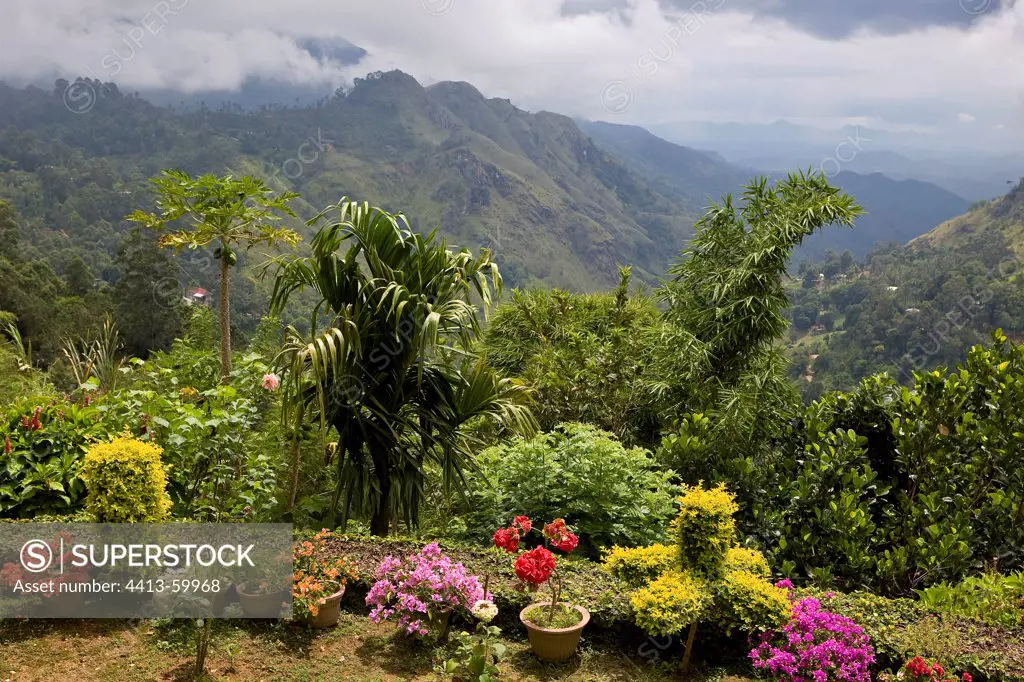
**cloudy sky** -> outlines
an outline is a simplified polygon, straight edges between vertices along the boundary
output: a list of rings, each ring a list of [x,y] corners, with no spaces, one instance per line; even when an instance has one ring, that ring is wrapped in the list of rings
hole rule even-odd
[[[464,79],[489,96],[509,98],[521,107],[630,123],[651,124],[679,120],[766,122],[780,118],[827,127],[848,123],[967,136],[1024,130],[1024,4],[1002,0],[288,0],[5,0],[0,35],[0,78],[12,83],[51,82],[54,75],[102,77],[129,89],[169,88],[188,92],[233,89],[252,76],[322,86],[325,92],[371,70],[399,68],[426,82]],[[354,43],[368,52],[356,66],[301,48],[312,40],[321,45]]]

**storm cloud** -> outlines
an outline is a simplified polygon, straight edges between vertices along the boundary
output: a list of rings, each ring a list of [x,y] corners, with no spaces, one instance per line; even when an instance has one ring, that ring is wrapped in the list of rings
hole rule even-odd
[[[401,68],[425,84],[441,80],[467,80],[487,96],[507,98],[522,107],[627,123],[654,124],[678,120],[767,122],[783,117],[825,127],[854,123],[878,127],[921,129],[965,136],[978,131],[1005,136],[1021,131],[1024,76],[1024,6],[999,0],[672,0],[570,0],[291,0],[287,3],[265,0],[7,0],[0,28],[0,79],[16,84],[52,82],[55,77],[88,76],[113,81],[125,89],[197,92],[234,90],[252,79],[313,87],[326,94],[370,71]]]

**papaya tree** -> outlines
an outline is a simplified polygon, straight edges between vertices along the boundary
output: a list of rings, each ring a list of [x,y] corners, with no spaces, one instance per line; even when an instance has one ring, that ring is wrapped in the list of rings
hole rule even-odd
[[[135,211],[126,218],[160,232],[160,246],[179,250],[205,248],[215,243],[213,257],[219,261],[220,281],[219,296],[221,369],[223,381],[227,383],[231,368],[231,358],[229,278],[230,267],[237,263],[236,249],[243,246],[248,249],[257,245],[296,244],[301,237],[297,232],[274,224],[282,217],[278,214],[295,215],[287,203],[299,195],[288,191],[276,194],[260,179],[250,176],[235,178],[230,175],[219,177],[208,173],[194,178],[185,171],[173,169],[152,180],[157,193],[156,212]]]

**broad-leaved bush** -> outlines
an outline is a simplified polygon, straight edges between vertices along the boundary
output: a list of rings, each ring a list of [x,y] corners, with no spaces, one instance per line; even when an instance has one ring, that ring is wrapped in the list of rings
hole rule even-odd
[[[473,540],[486,541],[490,529],[503,525],[516,514],[540,519],[562,517],[579,531],[585,553],[596,558],[601,547],[645,545],[665,539],[667,524],[674,511],[672,473],[659,468],[648,451],[637,448],[626,448],[610,434],[588,425],[563,423],[553,431],[484,450],[477,459],[479,473],[471,477],[471,490],[462,513]]]

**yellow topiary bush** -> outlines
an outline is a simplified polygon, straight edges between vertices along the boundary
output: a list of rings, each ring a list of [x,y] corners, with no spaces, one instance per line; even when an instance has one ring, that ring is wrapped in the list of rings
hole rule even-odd
[[[678,499],[681,511],[672,526],[677,539],[682,567],[692,570],[708,578],[713,578],[721,575],[727,551],[732,547],[735,540],[735,523],[733,516],[739,509],[732,494],[727,491],[723,483],[710,490],[705,490],[702,485],[681,487],[683,493]]]
[[[167,480],[161,458],[162,450],[156,445],[138,440],[126,432],[109,442],[93,445],[85,455],[81,475],[87,487],[86,509],[98,523],[159,523],[166,519],[171,503],[166,491]]]
[[[605,552],[603,568],[614,576],[634,587],[639,587],[659,577],[673,568],[677,568],[678,556],[678,548],[656,544],[647,547],[629,548],[614,547]]]
[[[770,577],[770,568],[767,560],[761,552],[751,549],[739,547],[733,547],[726,554],[724,567],[726,571],[746,571],[757,576],[764,578]]]
[[[710,603],[707,586],[689,572],[673,571],[663,575],[645,587],[634,592],[631,599],[637,625],[650,635],[663,636],[678,634],[686,628],[701,619]]]
[[[775,587],[763,578],[750,572],[741,570],[733,570],[726,573],[723,579],[714,586],[714,618],[728,629],[738,628],[748,633],[756,633],[781,627],[789,620],[791,613],[791,605],[785,589]]]

